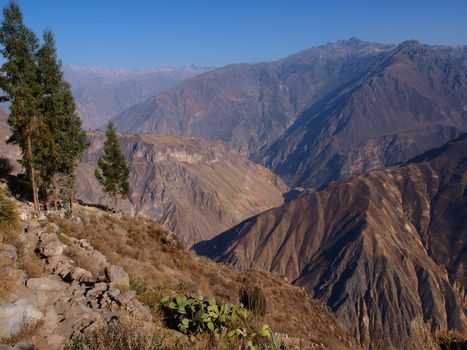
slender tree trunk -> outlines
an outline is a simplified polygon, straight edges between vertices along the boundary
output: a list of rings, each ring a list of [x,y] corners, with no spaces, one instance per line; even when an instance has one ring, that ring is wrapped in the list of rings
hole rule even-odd
[[[39,211],[38,191],[37,189],[35,168],[32,159],[32,151],[31,138],[29,133],[27,136],[27,148],[26,153],[29,160],[30,179],[32,188],[33,200],[34,210]]]
[[[52,197],[54,205],[54,210],[57,210],[57,204],[58,200],[57,191],[57,175],[55,172],[52,177]]]
[[[117,200],[118,202],[117,194],[114,194],[114,211],[116,214],[117,210]]]
[[[71,215],[73,211],[74,193],[74,182],[72,182],[69,189],[70,193],[69,194],[69,209],[70,215]]]

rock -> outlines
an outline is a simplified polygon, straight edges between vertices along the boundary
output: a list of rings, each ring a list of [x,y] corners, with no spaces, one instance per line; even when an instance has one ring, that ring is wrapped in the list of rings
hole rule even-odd
[[[72,274],[71,275],[72,280],[78,281],[81,282],[88,282],[92,280],[93,278],[92,273],[84,269],[76,266]]]
[[[122,305],[129,303],[136,295],[136,292],[132,290],[131,291],[127,291],[122,293],[117,297],[117,301]]]
[[[37,349],[34,345],[30,344],[18,344],[14,346],[5,346],[7,347],[0,346],[0,350],[37,350]]]
[[[62,255],[67,247],[66,245],[62,243],[57,240],[56,241],[54,240],[55,241],[50,241],[40,245],[39,250],[41,254],[47,257],[58,256]]]
[[[40,309],[44,308],[48,300],[48,298],[46,294],[42,292],[37,292],[27,297],[23,298],[22,298],[16,301],[15,304],[20,305],[25,305],[30,304]]]
[[[53,334],[46,338],[47,346],[48,344],[48,349],[61,349],[63,344],[64,343],[66,339],[64,337],[54,334]]]
[[[132,299],[126,306],[126,307],[130,314],[140,319],[149,320],[153,319],[152,318],[151,312],[149,308],[136,299]]]
[[[114,286],[129,287],[129,277],[122,267],[113,265],[106,267],[106,273],[108,278],[110,282]]]
[[[17,249],[15,246],[9,244],[5,244],[4,246],[3,244],[2,250],[0,253],[0,257],[10,260],[15,261],[17,261],[18,258]]]
[[[95,298],[99,295],[101,294],[108,289],[109,285],[108,284],[104,282],[99,282],[101,283],[96,283],[93,288],[89,290],[86,294],[87,299],[88,298],[92,297]]]
[[[26,285],[29,289],[31,289],[35,291],[42,291],[46,292],[51,291],[56,291],[62,289],[63,289],[67,286],[62,283],[47,277],[43,277],[39,278],[31,278],[27,280]]]
[[[120,294],[121,293],[119,289],[114,287],[111,287],[108,292],[107,294],[113,299],[116,299]]]
[[[74,262],[73,260],[67,257],[62,255],[57,255],[59,256],[52,256],[47,259],[47,265],[48,263],[47,269],[49,272],[57,274],[63,278],[69,274],[71,274],[73,270],[73,266]]]
[[[57,328],[58,322],[59,322],[57,313],[55,309],[56,308],[50,307],[45,313],[45,317],[43,327],[47,332],[51,333]]]
[[[42,320],[44,316],[32,303],[23,301],[21,302],[16,302],[12,304],[5,304],[0,306],[0,338],[4,337],[8,337],[18,333],[21,329],[27,325],[36,323]]]

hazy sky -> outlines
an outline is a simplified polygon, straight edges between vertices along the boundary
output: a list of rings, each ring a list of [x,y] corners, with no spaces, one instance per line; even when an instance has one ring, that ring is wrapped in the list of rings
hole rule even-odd
[[[163,1],[135,0],[18,0],[27,24],[39,34],[47,27],[55,33],[60,57],[64,63],[83,66],[92,65],[108,67],[140,67],[195,64],[207,66],[216,66],[237,62],[251,62],[276,59],[309,47],[354,36],[364,40],[384,42],[398,42],[413,38],[429,44],[467,44],[467,0],[335,0],[309,1],[217,0],[169,0]],[[3,7],[7,0],[0,0]]]

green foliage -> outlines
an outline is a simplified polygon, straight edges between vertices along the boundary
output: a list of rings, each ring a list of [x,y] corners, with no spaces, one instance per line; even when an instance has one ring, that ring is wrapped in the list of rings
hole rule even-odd
[[[105,192],[114,198],[114,209],[116,209],[118,196],[127,197],[130,192],[129,180],[130,168],[127,166],[125,158],[120,146],[116,131],[112,123],[109,122],[106,133],[106,139],[102,156],[98,159],[98,167],[96,170],[95,175],[100,184],[102,185]]]
[[[246,309],[250,310],[254,315],[263,317],[266,315],[267,307],[266,298],[261,288],[257,286],[248,285],[241,288],[239,292],[239,301],[244,305]]]
[[[18,215],[13,201],[9,199],[7,193],[4,189],[0,188],[0,233],[11,233],[11,231],[16,231],[18,227]]]
[[[215,299],[208,299],[199,294],[189,297],[182,295],[177,295],[172,298],[168,297],[162,298],[162,309],[167,324],[170,328],[177,329],[184,333],[193,337],[199,333],[206,332],[213,334],[216,338],[220,336],[224,336],[229,332],[236,329],[235,325],[239,325],[248,318],[248,312],[240,305],[225,303],[227,304],[218,305]]]
[[[30,180],[35,208],[38,209],[38,192],[39,186],[46,194],[48,188],[52,187],[54,203],[58,201],[58,176],[68,177],[73,173],[79,159],[88,145],[85,134],[81,128],[81,121],[76,112],[76,108],[69,84],[64,81],[61,64],[57,57],[54,38],[50,30],[44,33],[43,44],[39,49],[39,42],[35,34],[25,26],[19,6],[13,0],[3,10],[3,19],[0,29],[0,51],[5,61],[0,68],[0,88],[5,94],[0,101],[11,101],[10,113],[8,121],[12,131],[9,141],[18,145],[22,152],[21,162]],[[74,182],[67,182],[72,186]]]
[[[196,336],[200,334],[208,334],[212,336],[217,340],[224,339],[240,340],[249,350],[262,349],[282,349],[278,344],[271,332],[268,325],[262,325],[258,331],[249,320],[249,312],[240,304],[229,304],[231,303],[218,304],[214,298],[209,299],[199,294],[191,296],[179,295],[163,298],[161,302],[161,307],[167,326],[188,335],[192,341],[196,341]]]
[[[9,141],[18,145],[22,153],[21,163],[27,170],[32,186],[34,204],[37,210],[38,203],[37,198],[36,173],[35,168],[36,160],[33,148],[40,134],[40,122],[37,111],[38,98],[40,90],[37,78],[36,54],[38,47],[38,40],[35,34],[25,26],[19,6],[14,2],[10,2],[3,10],[3,19],[0,29],[0,51],[5,61],[0,68],[0,89],[6,94],[0,98],[0,102],[11,101],[10,113],[8,121],[12,131]]]
[[[38,105],[38,110],[41,116],[41,134],[36,151],[40,169],[43,186],[52,187],[52,196],[55,204],[58,199],[58,188],[57,175],[74,180],[73,174],[78,161],[81,157],[88,144],[85,134],[81,127],[81,120],[76,113],[76,107],[69,84],[64,79],[61,64],[58,60],[53,35],[49,30],[44,32],[44,43],[37,53],[38,67],[38,77],[41,93]],[[74,187],[74,181],[60,182],[72,188]]]

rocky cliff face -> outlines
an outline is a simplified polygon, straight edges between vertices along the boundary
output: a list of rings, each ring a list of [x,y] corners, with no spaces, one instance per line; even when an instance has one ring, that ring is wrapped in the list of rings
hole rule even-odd
[[[208,139],[226,141],[238,148],[249,153],[255,152],[261,147],[269,145],[282,134],[311,103],[330,90],[334,85],[350,76],[355,69],[373,55],[383,50],[388,50],[387,46],[351,39],[306,50],[274,62],[251,64],[237,64],[226,66],[191,79],[159,95],[132,107],[117,117],[114,122],[121,131],[141,131],[158,134],[170,134],[200,137]]]
[[[402,166],[383,170],[375,170],[349,180],[332,184],[321,191],[310,194],[251,218],[209,241],[197,244],[194,248],[199,253],[233,265],[240,269],[258,268],[276,272],[288,277],[291,282],[305,288],[310,294],[327,303],[335,314],[367,348],[382,340],[386,349],[437,348],[430,342],[430,334],[439,330],[451,329],[465,331],[467,306],[464,292],[467,287],[465,266],[467,262],[467,223],[465,219],[467,204],[467,136],[461,139],[423,155]]]
[[[142,101],[174,86],[186,79],[207,71],[209,68],[196,66],[151,68],[145,69],[107,69],[103,68],[64,66],[65,78],[72,84],[73,94],[77,103],[78,112],[82,118],[84,127],[93,129],[104,126],[109,120],[133,105]]]
[[[246,159],[224,143],[170,136],[130,135],[121,135],[120,140],[124,152],[132,169],[130,177],[132,192],[129,200],[122,203],[123,208],[133,214],[143,214],[154,219],[178,234],[190,244],[212,237],[250,216],[283,203],[282,193],[288,190],[282,180],[267,169]],[[106,205],[112,203],[102,192],[94,176],[94,170],[105,140],[104,134],[92,133],[89,136],[91,144],[78,171],[76,198],[86,203]]]
[[[467,71],[460,61],[411,40],[383,54],[378,55],[350,80],[333,91],[303,113],[281,138],[268,149],[261,151],[256,157],[291,184],[317,188],[332,181],[358,174],[370,169],[387,167],[407,160],[432,148],[438,147],[467,130]]]

